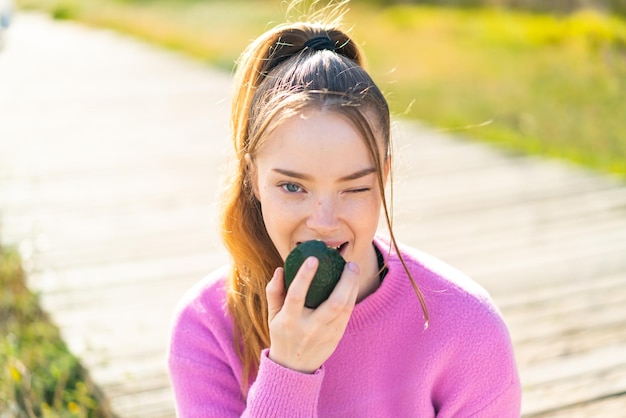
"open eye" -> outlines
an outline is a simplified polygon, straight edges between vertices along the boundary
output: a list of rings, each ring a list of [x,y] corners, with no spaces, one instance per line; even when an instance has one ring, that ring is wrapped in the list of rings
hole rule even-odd
[[[294,183],[285,183],[281,185],[282,189],[290,193],[296,193],[301,192],[304,190],[300,186]]]

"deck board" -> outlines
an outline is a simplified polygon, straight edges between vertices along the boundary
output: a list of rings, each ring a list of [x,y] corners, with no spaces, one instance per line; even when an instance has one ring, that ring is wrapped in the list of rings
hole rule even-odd
[[[158,50],[108,31],[89,29],[70,23],[55,23],[37,14],[23,14],[16,20],[0,62],[0,242],[17,246],[23,255],[31,287],[41,294],[43,306],[55,321],[72,351],[82,359],[120,417],[173,417],[173,400],[165,365],[165,350],[172,310],[184,292],[207,273],[228,260],[217,235],[217,197],[227,148],[230,77],[175,54]],[[500,151],[461,137],[464,132],[436,132],[413,122],[397,120],[394,125],[395,151],[394,223],[398,239],[435,255],[467,273],[489,290],[510,328],[524,389],[523,416],[544,418],[626,416],[626,183],[564,163]],[[41,49],[40,38],[49,40],[49,48]]]

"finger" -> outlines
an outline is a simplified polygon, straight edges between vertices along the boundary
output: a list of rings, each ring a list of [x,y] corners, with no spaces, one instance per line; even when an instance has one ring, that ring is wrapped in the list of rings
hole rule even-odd
[[[288,290],[285,299],[284,308],[290,315],[299,315],[304,308],[307,293],[316,271],[318,267],[319,262],[317,258],[311,256],[306,259],[298,271]]]
[[[268,306],[268,319],[272,320],[281,309],[284,303],[284,286],[283,275],[284,273],[282,267],[277,267],[272,278],[266,287],[266,294]]]
[[[349,277],[351,277],[352,286],[351,288],[351,292],[348,297],[348,305],[355,306],[356,302],[358,296],[360,284],[360,270],[357,264],[353,262],[349,262],[346,267],[350,272]]]

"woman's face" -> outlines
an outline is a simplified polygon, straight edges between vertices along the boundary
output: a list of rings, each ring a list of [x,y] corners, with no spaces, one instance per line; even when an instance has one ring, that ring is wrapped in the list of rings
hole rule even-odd
[[[310,110],[285,119],[265,138],[265,142],[254,159],[253,176],[253,189],[261,205],[263,218],[270,237],[284,260],[295,245],[308,240],[322,240],[330,247],[338,248],[346,261],[355,261],[363,274],[374,275],[377,269],[375,253],[371,244],[379,222],[381,200],[376,170],[363,139],[355,128],[338,113]]]

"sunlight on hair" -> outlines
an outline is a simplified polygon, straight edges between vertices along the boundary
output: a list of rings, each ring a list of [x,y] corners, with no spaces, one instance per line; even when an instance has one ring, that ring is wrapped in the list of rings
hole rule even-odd
[[[320,2],[320,0],[295,0],[293,1],[284,1],[287,5],[285,13],[286,17],[286,22],[290,23],[302,21],[306,21],[314,23],[321,23],[332,26],[340,26],[345,15],[349,10],[348,6],[349,0],[334,1],[326,2]]]

